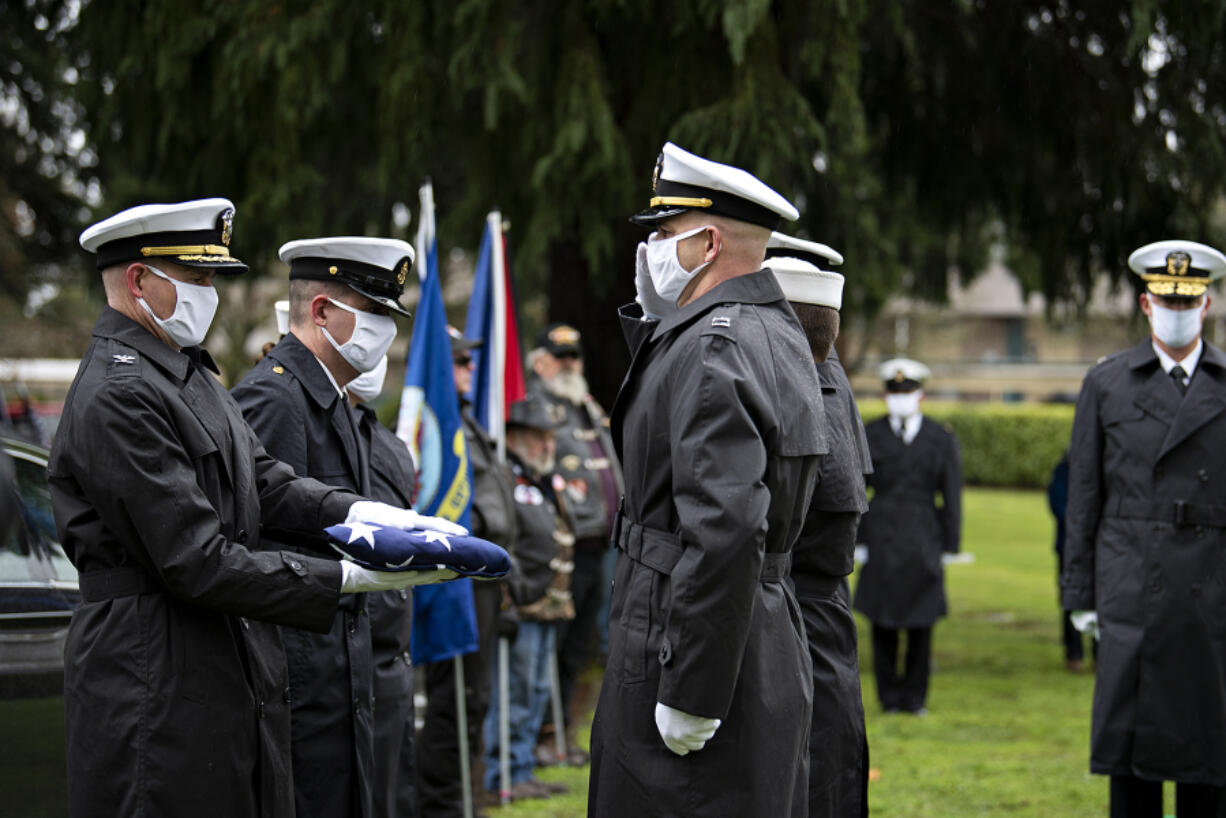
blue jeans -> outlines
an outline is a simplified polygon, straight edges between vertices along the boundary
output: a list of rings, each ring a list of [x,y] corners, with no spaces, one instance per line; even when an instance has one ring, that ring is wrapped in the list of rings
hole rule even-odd
[[[511,786],[532,778],[536,740],[550,698],[549,659],[555,649],[556,623],[521,621],[509,651],[509,723],[511,774]],[[491,699],[484,725],[485,760],[484,783],[487,790],[498,791],[500,787],[499,742],[499,715],[501,706],[498,663],[495,658],[491,671]]]

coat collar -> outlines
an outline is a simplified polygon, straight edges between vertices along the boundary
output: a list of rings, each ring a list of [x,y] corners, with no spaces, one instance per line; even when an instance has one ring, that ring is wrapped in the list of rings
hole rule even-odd
[[[1172,422],[1158,455],[1160,459],[1210,421],[1226,410],[1226,353],[1205,341],[1201,359],[1192,377],[1186,393],[1179,402]],[[1169,377],[1158,367],[1158,373],[1169,381]]]
[[[130,318],[111,307],[106,305],[92,330],[94,336],[118,341],[138,351],[146,358],[181,381],[186,379],[190,366],[194,361],[217,373],[217,367],[207,350],[201,347],[189,347],[177,351]]]
[[[686,325],[719,304],[730,303],[765,304],[784,300],[784,295],[774,275],[758,272],[737,276],[722,282],[711,290],[671,315],[660,320],[651,336],[652,340],[657,340],[673,330]]]
[[[311,399],[321,408],[331,407],[341,396],[328,378],[319,359],[291,332],[286,334],[274,348],[268,353],[269,357],[283,364],[300,382]]]

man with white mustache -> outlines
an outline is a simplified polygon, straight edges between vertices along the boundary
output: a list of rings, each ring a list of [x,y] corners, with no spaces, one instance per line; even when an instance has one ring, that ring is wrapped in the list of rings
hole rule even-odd
[[[1131,349],[1106,357],[1088,372],[1082,386],[1072,432],[1065,560],[1062,582],[1063,604],[1077,626],[1100,637],[1091,728],[1091,772],[1110,776],[1111,818],[1146,818],[1163,815],[1162,781],[1174,780],[1179,818],[1222,815],[1226,778],[1226,509],[1221,490],[1226,481],[1226,354],[1201,337],[1210,283],[1226,274],[1226,255],[1197,241],[1170,240],[1147,244],[1130,254],[1129,265],[1145,284],[1138,301],[1150,324],[1150,335]]]

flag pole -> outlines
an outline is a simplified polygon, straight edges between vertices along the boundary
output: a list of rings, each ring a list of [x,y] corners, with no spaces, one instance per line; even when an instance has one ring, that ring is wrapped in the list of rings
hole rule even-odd
[[[455,690],[462,793],[462,805],[464,818],[473,818],[473,805],[470,762],[470,752],[468,740],[467,709],[465,676],[462,655],[457,655],[453,658],[454,668]]]
[[[511,776],[510,763],[510,726],[508,706],[509,702],[509,638],[500,635],[498,645],[499,673],[499,752],[500,774],[500,800],[503,805],[510,803]]]
[[[493,314],[493,337],[491,391],[489,432],[495,441],[498,460],[501,464],[506,462],[505,435],[506,391],[505,385],[506,369],[506,315],[508,295],[505,284],[505,263],[501,212],[495,208],[486,218],[491,234]]]

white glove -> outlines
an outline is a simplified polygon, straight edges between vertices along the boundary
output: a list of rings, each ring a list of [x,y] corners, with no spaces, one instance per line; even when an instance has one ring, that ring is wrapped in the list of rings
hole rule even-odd
[[[861,565],[866,564],[869,558],[869,551],[867,545],[862,544],[854,546],[853,555],[854,564]]]
[[[1074,611],[1070,612],[1070,619],[1074,627],[1081,633],[1088,633],[1096,640],[1100,640],[1100,629],[1096,611],[1091,610],[1089,611]]]
[[[707,741],[711,739],[721,724],[721,720],[694,716],[657,702],[654,715],[657,728],[665,744],[671,751],[680,756],[702,749]]]
[[[412,586],[441,583],[459,577],[458,573],[452,570],[443,569],[427,571],[417,570],[395,572],[370,570],[348,560],[342,560],[340,564],[342,569],[342,593],[352,593],[397,590]]]
[[[468,535],[468,530],[453,522],[437,517],[422,515],[409,509],[404,509],[380,502],[368,501],[359,501],[350,506],[344,525],[349,525],[358,522],[406,530],[422,529],[437,531],[446,534],[458,536]]]
[[[657,293],[652,282],[646,261],[647,253],[647,246],[646,242],[640,242],[637,249],[635,281],[636,291],[636,301],[642,307],[645,318],[659,319],[677,312],[678,308],[675,302],[671,303]]]

